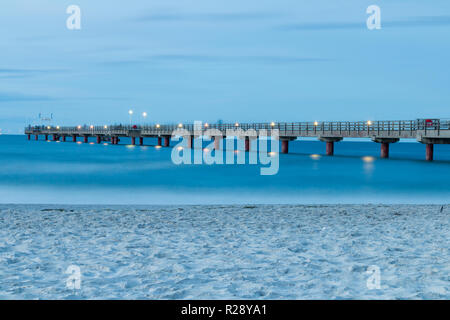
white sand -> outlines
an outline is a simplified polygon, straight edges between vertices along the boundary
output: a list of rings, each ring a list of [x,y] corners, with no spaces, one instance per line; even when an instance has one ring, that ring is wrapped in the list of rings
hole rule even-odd
[[[219,206],[129,207],[0,205],[0,299],[99,299],[103,298],[146,299],[335,299],[362,298],[449,299],[450,275],[449,243],[450,207],[432,206],[399,205],[267,206]],[[66,268],[75,264],[81,268],[81,289],[66,288]],[[366,269],[372,265],[380,267],[381,289],[368,289]]]

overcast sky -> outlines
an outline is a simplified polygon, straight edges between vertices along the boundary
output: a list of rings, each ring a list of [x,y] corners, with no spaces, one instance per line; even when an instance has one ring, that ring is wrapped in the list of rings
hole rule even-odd
[[[75,0],[71,1],[39,0],[2,1],[0,13],[0,128],[3,133],[22,132],[24,125],[38,123],[38,113],[54,115],[54,125],[105,124],[129,121],[128,110],[134,109],[134,122],[142,122],[140,114],[145,110],[148,114],[148,121],[162,123],[199,120],[208,121],[290,121],[414,119],[420,117],[450,117],[450,1],[398,0],[381,1],[349,0],[345,1],[325,0],[310,1],[294,0],[129,0]],[[366,8],[373,3],[381,7],[382,29],[370,31],[366,26]],[[73,3],[81,8],[81,30],[66,29],[67,7]]]

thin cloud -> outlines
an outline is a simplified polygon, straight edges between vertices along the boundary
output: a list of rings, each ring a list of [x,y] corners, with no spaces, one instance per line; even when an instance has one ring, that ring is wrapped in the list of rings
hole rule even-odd
[[[30,102],[37,101],[49,101],[54,100],[56,99],[46,96],[34,95],[18,93],[10,93],[0,92],[0,103],[3,102],[7,102],[26,101]]]
[[[59,73],[67,71],[68,70],[50,69],[27,69],[7,68],[0,68],[0,78],[24,78],[38,75],[49,74]]]
[[[450,26],[450,16],[425,16],[423,17],[416,17],[400,20],[382,21],[382,28],[395,28],[418,27],[431,27]],[[337,22],[315,23],[289,24],[279,27],[280,29],[287,30],[311,31],[334,30],[357,29],[366,29],[366,21],[360,22]]]
[[[423,16],[421,17],[416,17],[411,19],[400,21],[391,21],[386,22],[386,26],[393,27],[422,27],[445,26],[450,26],[450,16]]]
[[[107,62],[103,64],[112,65],[128,66],[145,64],[153,62],[180,62],[187,63],[185,62],[194,63],[253,63],[276,64],[289,64],[296,63],[319,62],[331,61],[328,59],[313,57],[278,56],[225,56],[203,55],[181,54],[162,54],[160,55],[154,55],[140,59],[134,60],[119,60]]]
[[[245,13],[160,13],[144,15],[135,18],[135,21],[144,22],[160,22],[167,21],[165,22],[176,21],[187,21],[210,22],[210,21],[217,22],[231,22],[240,21],[257,20],[270,19],[280,17],[280,15],[278,14],[259,12],[249,12]]]
[[[112,96],[108,97],[104,96],[92,96],[78,97],[80,96],[73,97],[69,96],[63,97],[54,97],[39,95],[35,95],[19,93],[0,92],[0,103],[5,102],[24,102],[55,101],[107,101],[128,100],[123,97],[116,97]]]

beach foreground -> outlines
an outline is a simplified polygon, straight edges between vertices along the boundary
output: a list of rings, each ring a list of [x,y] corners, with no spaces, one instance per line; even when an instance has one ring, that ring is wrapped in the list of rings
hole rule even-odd
[[[355,299],[449,299],[450,275],[450,207],[437,205],[320,205],[152,206],[66,206],[44,205],[0,205],[0,299]],[[79,290],[69,279],[79,267],[81,279]],[[376,282],[377,269],[380,277]]]

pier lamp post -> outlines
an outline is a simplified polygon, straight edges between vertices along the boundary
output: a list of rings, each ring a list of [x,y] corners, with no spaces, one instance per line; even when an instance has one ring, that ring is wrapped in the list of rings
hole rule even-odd
[[[143,111],[142,116],[144,119],[144,123],[145,125],[146,118],[148,114],[146,113],[148,112],[144,112]]]
[[[133,110],[130,109],[128,112],[129,113],[130,121],[130,127],[132,124],[132,120]]]
[[[274,130],[275,124],[276,123],[272,121],[270,124],[270,125],[271,128],[269,129]]]
[[[320,124],[316,121],[314,121],[314,133],[318,132],[317,131],[317,126]]]

